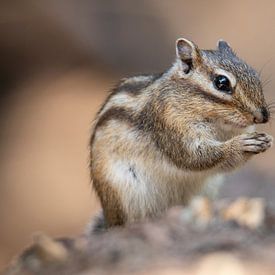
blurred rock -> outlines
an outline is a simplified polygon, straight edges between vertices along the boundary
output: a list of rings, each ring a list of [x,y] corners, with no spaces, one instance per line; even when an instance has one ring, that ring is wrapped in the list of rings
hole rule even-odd
[[[11,266],[4,274],[11,275],[24,274],[28,275],[35,274],[116,274],[190,274],[199,275],[203,274],[220,275],[245,275],[274,274],[275,266],[275,209],[258,199],[241,198],[237,200],[222,200],[212,203],[204,198],[197,198],[195,203],[186,208],[177,207],[170,210],[162,219],[131,225],[125,228],[115,228],[106,232],[72,239],[52,240],[45,236],[24,252]],[[208,214],[211,207],[211,215]],[[274,217],[271,223],[270,217]],[[252,213],[256,213],[255,218]]]

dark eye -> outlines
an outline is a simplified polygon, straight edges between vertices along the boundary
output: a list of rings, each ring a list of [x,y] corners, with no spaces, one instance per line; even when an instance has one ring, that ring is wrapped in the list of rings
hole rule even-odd
[[[213,83],[215,87],[217,90],[222,91],[228,93],[232,93],[232,89],[231,86],[230,81],[226,76],[222,75],[219,75],[215,77]]]

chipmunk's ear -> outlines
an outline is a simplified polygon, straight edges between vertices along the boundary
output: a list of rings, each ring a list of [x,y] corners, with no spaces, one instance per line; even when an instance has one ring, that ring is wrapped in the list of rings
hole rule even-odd
[[[196,66],[200,63],[201,59],[200,53],[198,47],[192,42],[188,40],[183,38],[179,38],[176,42],[176,49],[177,57],[182,61],[183,71],[187,74]]]
[[[233,50],[227,42],[221,39],[219,41],[218,39],[217,45],[217,49],[222,52],[223,51],[225,51],[234,55],[235,55],[234,51]]]

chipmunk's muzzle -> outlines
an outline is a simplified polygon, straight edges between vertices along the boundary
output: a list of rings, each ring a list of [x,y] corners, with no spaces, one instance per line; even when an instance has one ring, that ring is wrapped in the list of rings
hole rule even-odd
[[[270,115],[269,111],[268,110],[266,107],[262,107],[264,108],[259,109],[255,112],[254,113],[254,123],[258,123],[257,124],[261,123],[265,123],[269,121]]]

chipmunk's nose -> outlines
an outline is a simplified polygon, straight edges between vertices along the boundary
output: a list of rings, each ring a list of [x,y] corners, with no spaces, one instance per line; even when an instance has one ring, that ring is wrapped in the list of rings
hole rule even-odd
[[[270,114],[267,108],[265,107],[262,108],[258,110],[254,113],[254,123],[264,123],[268,122],[270,115]]]

